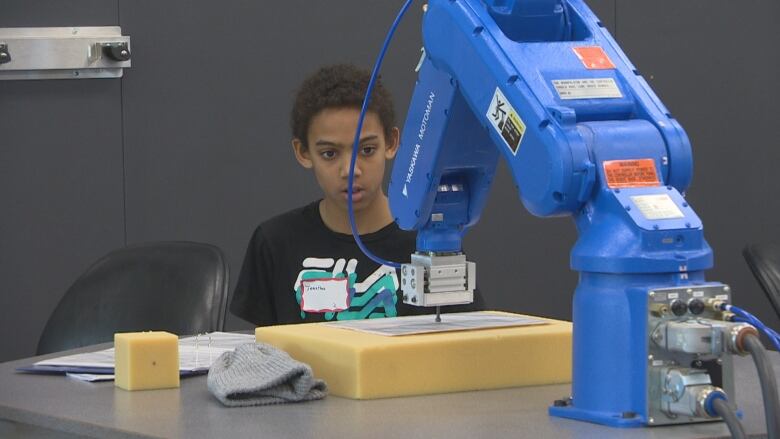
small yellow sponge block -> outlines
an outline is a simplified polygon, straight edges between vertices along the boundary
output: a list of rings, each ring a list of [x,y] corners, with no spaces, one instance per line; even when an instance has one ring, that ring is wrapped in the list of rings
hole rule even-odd
[[[161,331],[149,331],[151,332],[117,333],[114,337],[115,359],[115,385],[126,390],[143,390],[152,389],[175,388],[180,386],[179,367],[178,336],[170,333]]]
[[[366,333],[330,326],[325,323],[286,325],[255,328],[257,341],[271,344],[287,352],[294,358],[311,366],[315,376],[326,381],[331,394],[354,399],[366,399],[561,383],[571,381],[571,336],[572,326],[570,322],[539,318],[547,323],[538,325],[399,336],[386,336]]]

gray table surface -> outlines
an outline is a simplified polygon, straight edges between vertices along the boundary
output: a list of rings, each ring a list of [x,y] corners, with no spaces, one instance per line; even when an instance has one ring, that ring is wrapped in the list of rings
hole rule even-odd
[[[205,375],[182,380],[180,389],[127,392],[114,387],[112,382],[87,383],[60,376],[46,376],[16,373],[15,368],[61,353],[0,364],[0,421],[0,436],[41,437],[57,436],[132,437],[238,438],[245,437],[340,438],[374,437],[425,438],[525,437],[604,438],[614,437],[647,438],[729,437],[727,427],[721,422],[669,427],[617,429],[587,423],[549,417],[546,410],[551,401],[569,394],[570,385],[556,385],[361,401],[329,396],[323,400],[299,404],[241,408],[225,408],[207,391]],[[737,403],[744,412],[743,424],[749,434],[762,435],[766,432],[760,388],[752,360],[748,358],[736,358]],[[771,352],[775,373],[780,372],[780,355]],[[110,345],[98,345],[87,349],[96,350]]]

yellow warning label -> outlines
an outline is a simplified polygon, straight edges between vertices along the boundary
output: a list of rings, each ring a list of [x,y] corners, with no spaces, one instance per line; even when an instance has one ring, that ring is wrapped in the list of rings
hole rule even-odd
[[[496,88],[493,98],[486,114],[488,120],[510,149],[512,153],[516,155],[526,130],[526,126],[512,105],[500,90]]]

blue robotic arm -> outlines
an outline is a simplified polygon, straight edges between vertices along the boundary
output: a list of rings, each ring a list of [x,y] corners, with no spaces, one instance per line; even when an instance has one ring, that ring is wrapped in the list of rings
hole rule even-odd
[[[466,260],[461,247],[464,232],[478,221],[492,183],[499,155],[506,159],[525,208],[540,217],[572,215],[580,235],[571,253],[571,267],[581,275],[574,299],[574,345],[573,398],[551,407],[551,414],[617,426],[695,422],[712,419],[711,399],[723,397],[732,390],[729,345],[714,347],[701,341],[745,328],[725,323],[711,303],[730,300],[728,286],[705,282],[703,271],[713,266],[712,252],[704,238],[701,221],[682,195],[691,181],[692,163],[689,139],[583,0],[430,0],[423,21],[424,54],[389,188],[391,210],[401,228],[417,231],[417,251],[402,268],[403,301],[423,307],[471,302],[477,266]],[[717,366],[696,368],[689,365],[704,358]],[[666,338],[671,324],[680,336],[673,340]],[[679,382],[677,394],[665,387]],[[697,347],[681,342],[688,335]]]
[[[425,52],[389,189],[392,210],[401,228],[419,230],[418,248],[422,251],[460,251],[459,236],[479,219],[500,153],[506,158],[526,209],[538,216],[576,215],[596,196],[604,169],[597,167],[598,161],[639,159],[653,159],[660,183],[684,192],[690,181],[692,162],[688,138],[587,7],[580,1],[545,0],[509,2],[497,1],[431,1],[424,18]],[[449,196],[436,190],[453,181],[464,186],[466,207],[443,217],[447,228],[430,219],[433,213],[452,208]],[[580,53],[601,52],[604,65],[589,66]],[[611,148],[602,145],[621,143]]]

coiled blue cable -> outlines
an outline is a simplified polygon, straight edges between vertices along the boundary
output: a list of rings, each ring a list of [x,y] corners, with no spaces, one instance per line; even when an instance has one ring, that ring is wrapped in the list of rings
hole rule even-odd
[[[359,117],[353,145],[348,181],[348,213],[352,234],[358,246],[365,255],[375,262],[381,265],[385,265],[400,269],[402,264],[386,260],[373,254],[365,245],[362,241],[358,232],[353,207],[353,193],[354,171],[358,154],[358,147],[363,124],[364,120],[369,104],[374,85],[384,57],[394,34],[398,26],[404,15],[411,5],[414,0],[406,0],[390,28],[387,34],[382,47],[374,65],[364,99]]]

